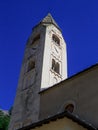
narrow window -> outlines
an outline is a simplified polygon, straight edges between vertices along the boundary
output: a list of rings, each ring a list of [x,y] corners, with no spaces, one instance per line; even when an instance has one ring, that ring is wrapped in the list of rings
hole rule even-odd
[[[53,42],[60,46],[60,42],[59,38],[55,35],[53,33],[52,38]]]
[[[29,61],[28,66],[28,71],[29,71],[35,68],[35,62],[33,61]]]

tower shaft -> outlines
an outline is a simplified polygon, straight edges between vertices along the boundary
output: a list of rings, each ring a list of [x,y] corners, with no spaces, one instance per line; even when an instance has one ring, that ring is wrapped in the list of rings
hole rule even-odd
[[[38,25],[34,27],[30,36],[27,42],[24,55],[23,61],[20,74],[16,96],[13,108],[12,115],[9,127],[9,130],[12,130],[20,128],[30,124],[39,120],[40,102],[40,98],[39,91],[44,88],[50,87],[59,82],[67,78],[67,62],[66,49],[66,45],[64,40],[60,29],[50,14],[48,14]]]

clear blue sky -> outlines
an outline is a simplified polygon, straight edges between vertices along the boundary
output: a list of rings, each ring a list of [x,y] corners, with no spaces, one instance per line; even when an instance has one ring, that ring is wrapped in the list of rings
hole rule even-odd
[[[98,62],[98,0],[0,0],[0,108],[5,109],[9,109],[13,104],[14,99],[16,91],[19,75],[21,66],[24,49],[26,42],[27,39],[31,32],[33,26],[37,24],[40,20],[46,16],[48,12],[50,12],[62,30],[63,34],[64,37],[67,44],[68,60],[68,75],[71,76],[89,67]]]

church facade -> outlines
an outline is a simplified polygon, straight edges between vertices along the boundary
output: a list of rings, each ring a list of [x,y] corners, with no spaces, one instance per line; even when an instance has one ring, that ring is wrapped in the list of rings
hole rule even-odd
[[[12,115],[9,127],[9,130],[17,130],[38,122],[42,120],[46,119],[59,113],[61,113],[65,111],[66,110],[73,114],[77,115],[82,119],[83,119],[92,124],[96,127],[98,127],[98,123],[97,119],[98,113],[98,93],[97,95],[98,87],[98,66],[97,64],[70,78],[67,78],[67,57],[66,44],[62,35],[61,30],[55,21],[49,13],[43,20],[32,29],[32,33],[28,39],[26,46],[23,60],[20,75],[16,96],[13,108]]]

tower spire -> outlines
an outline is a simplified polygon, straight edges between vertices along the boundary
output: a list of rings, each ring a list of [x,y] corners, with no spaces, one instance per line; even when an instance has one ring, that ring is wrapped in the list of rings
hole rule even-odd
[[[56,22],[53,18],[51,14],[49,12],[48,15],[44,18],[43,19],[41,22],[42,23],[48,24],[52,24],[56,26],[59,30],[61,30],[57,23]]]

